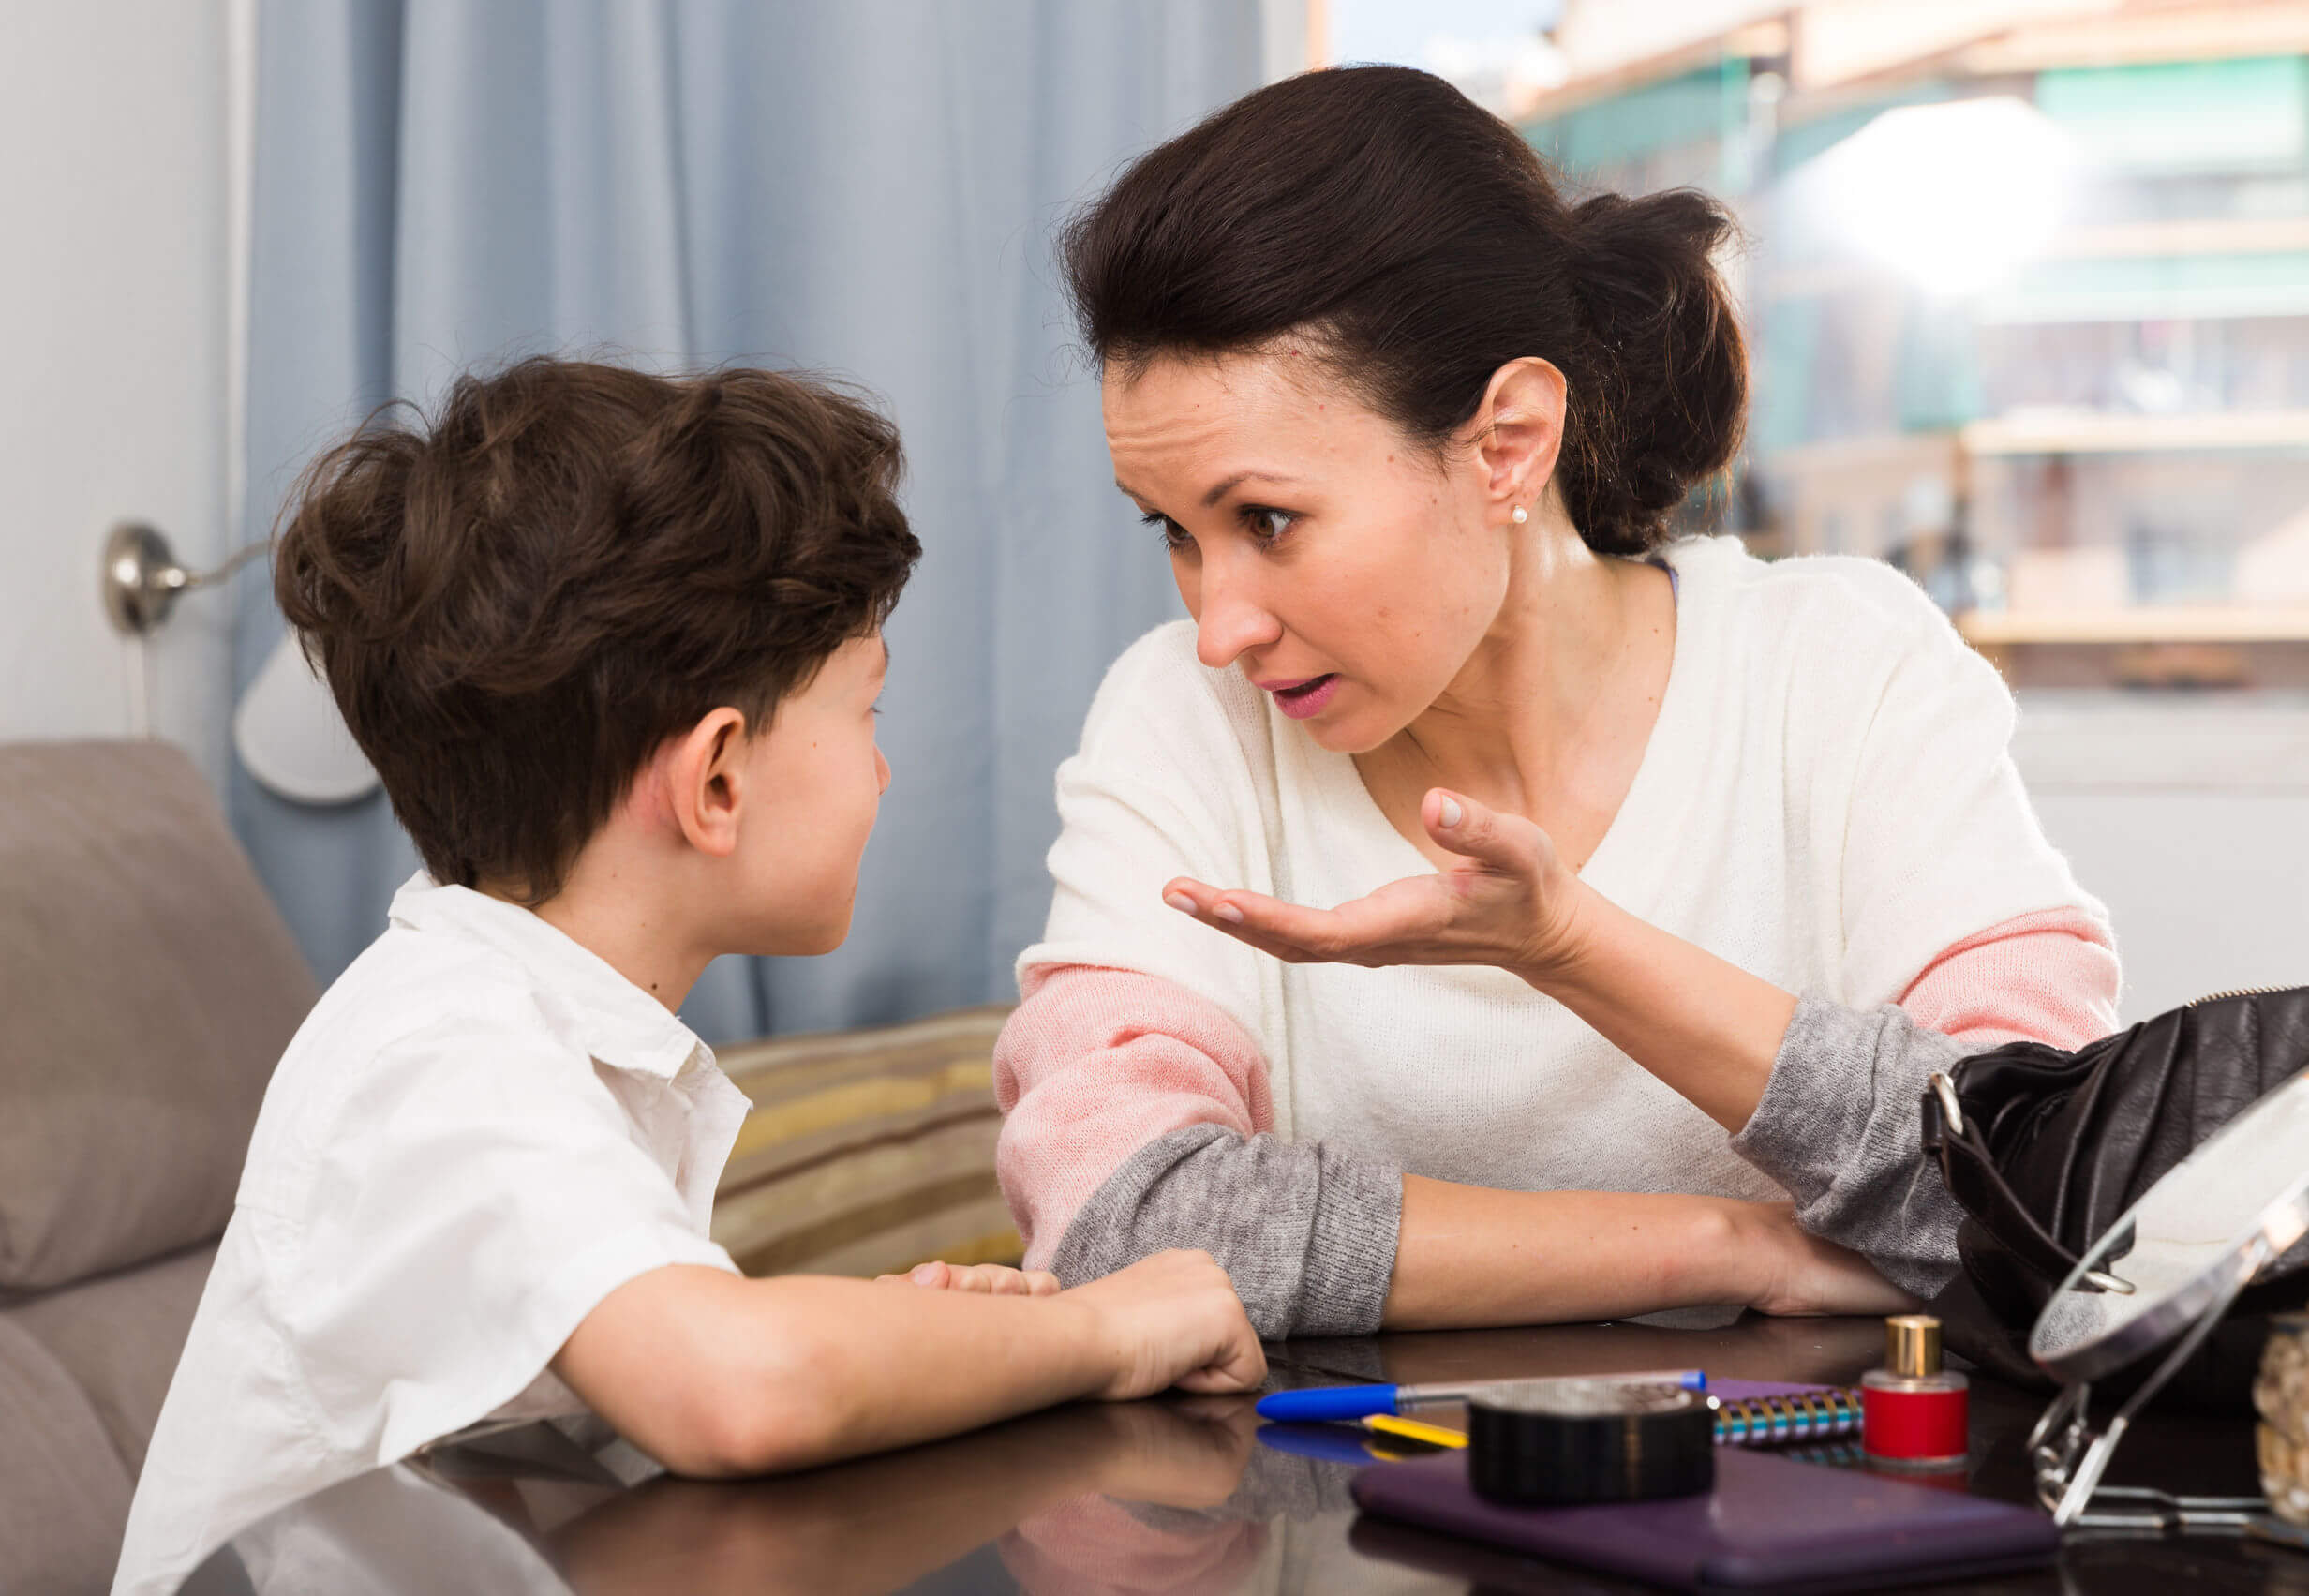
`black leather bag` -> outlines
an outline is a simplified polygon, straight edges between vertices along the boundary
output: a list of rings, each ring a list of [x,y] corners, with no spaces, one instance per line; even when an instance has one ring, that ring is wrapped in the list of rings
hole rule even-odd
[[[2168,1170],[2257,1099],[2309,1066],[2309,988],[2223,994],[2178,1008],[2072,1052],[2032,1043],[2010,1044],[1961,1059],[1949,1073],[1959,1123],[1953,1123],[1936,1088],[1922,1095],[1922,1142],[1967,1216],[1957,1233],[1961,1274],[1934,1303],[1955,1350],[2011,1380],[2048,1383],[2024,1350],[2035,1316],[2087,1249]],[[2176,1383],[2182,1394],[2227,1407],[2242,1393],[2259,1345],[2258,1327],[2242,1325],[2235,1335],[2218,1335]],[[2309,1290],[2309,1251],[2299,1247],[2240,1299],[2231,1318],[2252,1319],[2282,1306],[2298,1308]]]

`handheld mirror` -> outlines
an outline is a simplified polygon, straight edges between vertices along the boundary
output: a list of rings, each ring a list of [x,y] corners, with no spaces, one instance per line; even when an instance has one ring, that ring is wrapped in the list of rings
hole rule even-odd
[[[2030,1337],[2029,1351],[2065,1386],[2030,1439],[2046,1503],[2064,1526],[2084,1514],[2114,1447],[2135,1413],[2197,1350],[2252,1278],[2309,1233],[2309,1071],[2266,1095],[2170,1170],[2096,1242],[2042,1310]],[[2101,1435],[2085,1447],[2084,1410],[2089,1383],[2170,1344],[2173,1348]],[[2206,1510],[2245,1512],[2258,1503],[2226,1499]]]

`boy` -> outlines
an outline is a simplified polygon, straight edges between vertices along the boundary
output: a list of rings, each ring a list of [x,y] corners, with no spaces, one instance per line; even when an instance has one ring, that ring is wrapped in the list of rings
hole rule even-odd
[[[213,1548],[269,1511],[480,1420],[592,1408],[674,1470],[708,1475],[790,1469],[935,1437],[1057,1400],[1255,1387],[1264,1360],[1228,1279],[1204,1255],[1170,1253],[1073,1292],[1013,1272],[924,1270],[937,1292],[832,1278],[743,1279],[707,1234],[712,1193],[747,1104],[674,1011],[715,955],[824,953],[846,935],[860,858],[889,773],[873,741],[873,706],[887,663],[879,634],[919,550],[893,497],[900,450],[889,425],[855,400],[794,377],[739,369],[678,381],[601,365],[533,359],[493,378],[461,380],[430,428],[373,425],[318,460],[297,491],[277,547],[276,587],[426,865],[395,898],[388,929],[323,996],[277,1066],[256,1127],[237,1203],[155,1434],[133,1506],[115,1593],[164,1592]]]

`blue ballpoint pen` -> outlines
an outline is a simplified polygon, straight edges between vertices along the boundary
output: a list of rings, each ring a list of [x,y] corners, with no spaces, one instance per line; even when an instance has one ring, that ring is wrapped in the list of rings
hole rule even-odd
[[[1611,1372],[1592,1376],[1418,1384],[1367,1384],[1294,1389],[1272,1394],[1259,1400],[1255,1410],[1260,1418],[1277,1422],[1352,1421],[1375,1415],[1402,1413],[1406,1409],[1467,1401],[1470,1396],[1496,1388],[1521,1390],[1562,1384],[1672,1385],[1701,1392],[1706,1389],[1706,1375],[1698,1369]]]

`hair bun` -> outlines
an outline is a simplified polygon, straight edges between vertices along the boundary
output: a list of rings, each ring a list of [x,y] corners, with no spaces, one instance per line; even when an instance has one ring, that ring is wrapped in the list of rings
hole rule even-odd
[[[1665,519],[1695,485],[1724,468],[1738,451],[1746,405],[1747,362],[1736,316],[1712,256],[1738,232],[1735,221],[1716,200],[1694,189],[1674,189],[1639,197],[1601,193],[1573,207],[1573,279],[1593,342],[1579,440],[1587,458],[1572,485],[1586,500],[1567,506],[1591,544],[1606,551],[1633,552],[1657,544]]]

